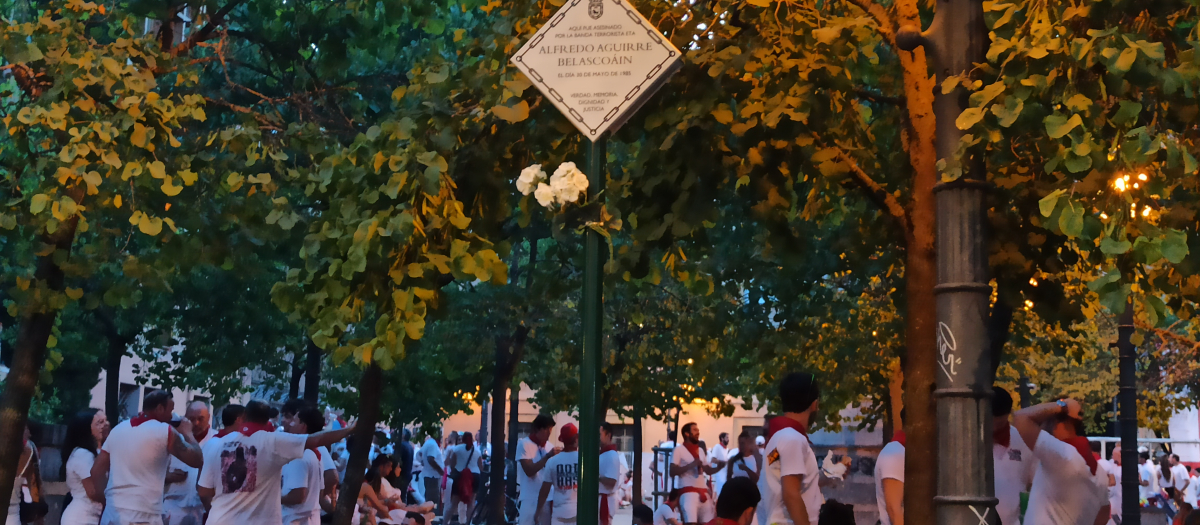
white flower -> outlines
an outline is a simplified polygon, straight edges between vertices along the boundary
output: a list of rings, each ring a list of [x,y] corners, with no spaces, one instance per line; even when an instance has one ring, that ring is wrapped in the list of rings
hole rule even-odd
[[[545,183],[539,183],[533,194],[541,206],[548,207],[555,202],[555,193],[551,186]]]
[[[587,177],[576,166],[574,162],[567,162],[560,165],[550,179],[550,184],[558,200],[563,203],[574,202],[578,200],[581,193],[587,189]],[[580,181],[582,178],[582,186]]]
[[[546,179],[546,173],[541,168],[541,164],[534,164],[522,170],[516,184],[518,190],[523,195],[529,195],[534,189],[536,185]]]

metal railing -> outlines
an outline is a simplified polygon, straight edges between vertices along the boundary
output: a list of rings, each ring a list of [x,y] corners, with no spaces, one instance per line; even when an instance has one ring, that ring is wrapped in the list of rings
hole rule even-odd
[[[1168,438],[1139,438],[1135,441],[1140,444],[1144,443],[1151,444],[1165,444],[1172,445],[1179,444],[1186,445],[1190,444],[1195,445],[1200,445],[1200,440],[1180,440]],[[1100,437],[1087,437],[1088,440],[1102,443],[1101,457],[1108,457],[1110,443],[1120,444],[1121,438],[1117,437],[1099,436]]]

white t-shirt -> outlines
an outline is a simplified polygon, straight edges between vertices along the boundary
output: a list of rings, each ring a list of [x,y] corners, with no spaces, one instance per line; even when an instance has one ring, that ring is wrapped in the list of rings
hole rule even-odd
[[[1190,478],[1185,466],[1181,464],[1170,467],[1170,471],[1172,476],[1172,486],[1177,490],[1182,491],[1189,482]]]
[[[323,473],[330,470],[336,470],[336,465],[332,456],[328,448],[324,446],[316,447],[319,454],[320,467],[322,472]]]
[[[997,511],[1003,524],[1020,524],[1020,495],[1029,491],[1036,471],[1037,461],[1015,427],[1009,426],[1010,436],[1009,448],[994,443],[993,450],[995,493],[998,500]]]
[[[308,435],[259,431],[249,436],[236,432],[229,434],[220,442],[220,446],[210,448],[204,459],[204,466],[200,475],[199,486],[215,490],[207,523],[224,524],[266,524],[282,522],[281,502],[281,473],[284,465],[303,456]]]
[[[82,484],[83,480],[91,477],[91,470],[96,456],[89,450],[82,448],[76,448],[71,452],[66,465],[66,484],[72,497],[70,505],[65,509],[61,523],[69,524],[73,522],[82,523],[86,521],[98,523],[99,518],[103,510],[104,505],[89,498]]]
[[[719,444],[718,444],[713,447],[709,453],[709,466],[716,466],[720,460],[720,462],[724,462],[728,460],[729,454],[725,447]],[[722,468],[711,476],[714,483],[722,483],[726,480],[727,474],[726,470]]]
[[[1098,476],[1103,475],[1106,481],[1108,476],[1098,469],[1096,474],[1092,473],[1086,462],[1077,449],[1041,430],[1033,451],[1038,462],[1025,519],[1026,523],[1041,525],[1092,525],[1100,509],[1107,504],[1107,483],[1102,487],[1098,482]]]
[[[746,456],[741,456],[739,451],[734,451],[738,453],[732,456],[731,462],[732,474],[729,475],[730,479],[742,477],[750,477],[747,471],[742,469],[740,465],[745,465],[749,471],[757,473],[759,469],[758,461],[754,455]]]
[[[1195,508],[1197,505],[1198,495],[1200,495],[1200,486],[1198,486],[1199,481],[1197,476],[1194,475],[1190,477],[1190,481],[1188,487],[1185,489],[1183,498],[1185,502],[1190,504]]]
[[[171,456],[168,471],[181,470],[187,473],[187,479],[181,482],[168,484],[164,492],[164,500],[169,501],[178,506],[185,507],[200,507],[202,503],[196,489],[196,483],[200,469],[191,467],[175,457]],[[198,443],[202,448],[218,432],[214,429],[210,428],[206,434]]]
[[[288,462],[282,469],[282,483],[281,496],[286,494],[295,489],[302,488],[307,489],[306,499],[301,503],[294,505],[282,505],[283,524],[287,525],[299,520],[309,523],[310,518],[319,517],[320,505],[320,494],[324,487],[323,471],[321,461],[312,450],[305,450],[302,457]]]
[[[542,472],[541,477],[544,483],[549,483],[553,486],[548,498],[551,504],[553,520],[573,520],[577,514],[577,506],[579,475],[578,469],[579,455],[578,451],[571,452],[563,452],[548,460]]]
[[[668,525],[671,523],[667,520],[674,520],[678,523],[681,523],[678,509],[672,508],[664,502],[658,506],[654,513],[653,521],[653,525]]]
[[[610,478],[618,481],[612,489],[607,488],[602,484],[599,485],[599,493],[603,495],[611,495],[617,492],[623,482],[621,468],[621,453],[615,450],[610,450],[600,454],[599,459],[598,476],[602,478]]]
[[[173,429],[169,424],[154,420],[146,421],[135,427],[127,420],[114,427],[102,448],[110,454],[109,482],[105,492],[107,502],[116,508],[151,514],[162,514],[165,479],[170,456],[168,448]]]
[[[1147,499],[1147,500],[1155,494],[1155,476],[1151,464],[1147,462],[1139,465],[1138,469],[1140,478],[1140,481],[1148,482],[1148,485],[1143,486],[1139,484],[1139,491],[1140,499]]]
[[[1159,494],[1164,487],[1160,482],[1162,479],[1161,465],[1157,465],[1149,462],[1146,465],[1148,466],[1151,477],[1152,494]]]
[[[791,475],[801,475],[801,497],[805,504],[810,523],[814,524],[818,522],[819,511],[824,499],[818,487],[819,473],[815,455],[806,436],[791,428],[785,428],[775,433],[768,442],[765,449],[765,465],[759,479],[758,486],[762,499],[758,508],[758,522],[763,525],[789,525],[793,523],[783,503],[781,488],[781,477]]]
[[[527,475],[524,468],[521,464],[521,460],[530,460],[535,463],[541,460],[547,452],[527,437],[520,440],[518,444],[516,457],[517,461],[516,466],[518,483],[520,488],[521,499],[534,501],[535,506],[542,482],[540,472],[532,477]]]
[[[1121,467],[1115,464],[1112,460],[1098,459],[1098,478],[1102,478],[1102,486],[1106,489],[1108,501],[1112,514],[1119,515],[1122,503],[1121,482]],[[1107,479],[1108,475],[1112,475],[1115,481],[1115,485],[1109,486]]]
[[[701,465],[705,465],[707,461],[706,455],[704,449],[698,448],[695,456],[688,450],[687,446],[679,446],[674,449],[672,457],[672,465],[676,465],[682,467],[688,466],[698,459]],[[707,484],[702,474],[700,465],[684,472],[679,478],[679,487],[688,487],[707,488]]]
[[[443,456],[441,450],[438,446],[437,441],[428,436],[420,449],[419,455],[420,455],[423,468],[421,472],[421,478],[434,478],[440,480],[441,474],[434,469],[429,467],[428,463],[431,459],[435,465],[444,468]]]
[[[479,446],[474,446],[469,452],[466,448],[466,444],[461,444],[453,447],[453,456],[455,459],[455,469],[461,472],[468,469],[472,472],[477,474],[480,472],[479,467],[479,460],[481,456],[481,452]]]
[[[876,498],[880,519],[882,525],[891,525],[890,517],[887,512],[886,502],[882,483],[884,479],[893,479],[903,483],[904,477],[905,447],[898,442],[894,441],[884,446],[877,459],[874,475]]]

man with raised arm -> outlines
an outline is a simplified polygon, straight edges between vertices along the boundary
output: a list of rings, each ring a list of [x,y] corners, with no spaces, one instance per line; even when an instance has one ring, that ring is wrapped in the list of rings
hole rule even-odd
[[[1040,525],[1103,525],[1109,520],[1109,507],[1107,499],[1107,473],[1100,472],[1082,428],[1082,406],[1077,400],[1063,399],[1056,402],[1046,403],[1023,409],[1014,414],[1013,425],[1038,462],[1024,523]],[[1099,482],[1102,474],[1105,483]]]

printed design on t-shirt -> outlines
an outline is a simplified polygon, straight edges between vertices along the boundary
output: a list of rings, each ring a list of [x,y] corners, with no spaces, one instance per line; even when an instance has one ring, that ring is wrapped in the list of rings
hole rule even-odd
[[[255,446],[245,447],[239,442],[233,442],[226,445],[220,456],[221,460],[221,480],[223,493],[252,492],[256,490],[257,456],[257,451]]]
[[[777,449],[770,452],[767,456],[767,461],[769,465],[775,465],[780,459],[780,455],[778,449]]]
[[[577,464],[562,464],[557,466],[554,475],[554,484],[557,489],[564,491],[577,489],[579,480]]]
[[[1020,450],[1009,449],[1008,454],[1008,459],[1012,461],[1022,461],[1022,455]]]

